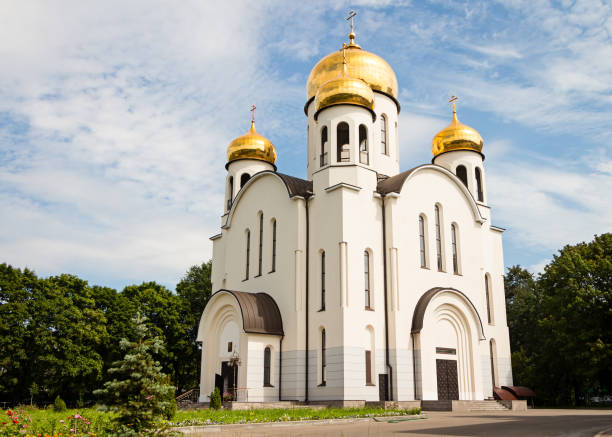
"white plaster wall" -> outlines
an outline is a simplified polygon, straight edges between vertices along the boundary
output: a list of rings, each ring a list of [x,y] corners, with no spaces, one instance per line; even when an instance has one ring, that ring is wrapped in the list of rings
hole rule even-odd
[[[267,402],[278,401],[279,379],[279,361],[280,337],[267,335],[248,334],[248,351],[249,359],[247,364],[246,362],[247,370],[246,390],[248,393],[248,402]],[[271,347],[271,385],[274,387],[264,387],[264,351],[266,347]]]
[[[506,323],[503,284],[503,259],[500,232],[490,229],[489,219],[480,224],[479,218],[488,219],[490,212],[487,207],[476,207],[472,199],[464,194],[457,182],[442,171],[429,168],[415,171],[407,180],[399,196],[387,196],[388,247],[397,251],[398,272],[397,277],[399,291],[395,303],[398,308],[390,319],[392,346],[398,352],[411,350],[410,328],[415,305],[423,293],[434,287],[453,287],[465,293],[476,307],[483,323],[486,338],[492,337],[496,338],[500,370],[500,378],[511,379],[509,341]],[[445,263],[443,272],[437,272],[434,219],[434,206],[437,201],[442,206],[443,246]],[[421,268],[418,235],[418,215],[425,212],[427,219],[429,268]],[[486,300],[484,292],[484,275],[488,271],[491,275],[491,285],[494,298],[495,324],[488,326],[486,316]],[[460,275],[453,275],[450,235],[451,222],[457,224],[459,235]],[[401,394],[397,392],[399,401],[412,398],[411,390],[403,390]],[[475,361],[478,373],[481,374],[480,352],[476,352]],[[434,387],[423,387],[424,395],[433,396]],[[424,356],[423,350],[434,345],[421,344],[416,352]],[[484,374],[475,378],[481,388],[485,379]],[[428,367],[424,366],[417,371],[426,372]],[[401,368],[412,367],[409,362]]]

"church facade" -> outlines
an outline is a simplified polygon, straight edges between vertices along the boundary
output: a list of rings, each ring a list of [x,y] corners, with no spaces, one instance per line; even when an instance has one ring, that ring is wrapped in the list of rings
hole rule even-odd
[[[228,147],[227,180],[220,234],[213,236],[212,280],[213,294],[203,311],[197,339],[202,342],[200,401],[206,402],[215,385],[238,401],[415,400],[480,400],[491,396],[494,386],[512,385],[509,339],[506,317],[503,275],[502,229],[493,225],[487,196],[482,139],[477,131],[458,121],[453,100],[452,123],[433,137],[433,161],[402,172],[399,167],[398,124],[399,111],[397,76],[385,60],[359,47],[351,30],[348,44],[317,62],[308,79],[305,112],[308,120],[307,179],[300,179],[277,172],[275,146],[255,130],[254,118],[248,133],[234,140]]]

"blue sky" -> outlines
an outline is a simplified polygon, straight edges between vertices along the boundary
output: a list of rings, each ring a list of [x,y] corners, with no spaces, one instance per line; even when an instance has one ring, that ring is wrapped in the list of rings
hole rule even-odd
[[[560,247],[612,230],[612,4],[608,1],[431,1],[287,2],[114,1],[6,2],[0,19],[0,262],[34,269],[39,275],[74,273],[93,283],[117,287],[152,279],[173,288],[188,267],[211,258],[210,236],[217,233],[221,215],[226,144],[249,129],[251,103],[257,104],[257,127],[277,146],[279,172],[305,177],[306,118],[303,113],[306,78],[317,61],[346,42],[348,10],[356,10],[355,29],[359,45],[384,57],[397,73],[400,90],[400,149],[402,170],[431,161],[431,138],[450,121],[449,96],[457,94],[459,119],[483,134],[489,199],[495,224],[508,229],[504,236],[505,263],[540,271]]]

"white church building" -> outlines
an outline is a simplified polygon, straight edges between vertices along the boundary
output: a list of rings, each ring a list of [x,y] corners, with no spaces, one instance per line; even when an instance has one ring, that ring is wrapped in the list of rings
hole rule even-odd
[[[231,142],[227,151],[227,183],[220,233],[212,237],[212,294],[200,320],[198,339],[202,344],[200,401],[205,403],[216,385],[239,401],[260,402],[284,401],[481,400],[492,396],[493,386],[512,385],[509,333],[506,321],[502,229],[493,225],[488,199],[482,139],[476,130],[458,121],[453,100],[452,122],[432,138],[433,161],[400,172],[398,137],[398,85],[395,73],[385,60],[360,48],[351,29],[348,44],[319,61],[308,77],[305,111],[307,119],[307,180],[277,172],[275,146],[255,130],[254,117],[249,132]]]

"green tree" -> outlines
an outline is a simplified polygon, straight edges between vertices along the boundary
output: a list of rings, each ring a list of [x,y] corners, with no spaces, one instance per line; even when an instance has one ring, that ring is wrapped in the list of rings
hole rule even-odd
[[[192,266],[176,286],[176,292],[181,301],[180,312],[185,328],[184,342],[176,346],[181,348],[181,355],[186,358],[178,364],[176,381],[180,391],[182,391],[199,386],[199,378],[201,354],[201,349],[196,342],[200,319],[205,306],[212,293],[211,274],[212,262],[208,261],[199,265]]]
[[[116,414],[117,436],[142,435],[151,435],[153,430],[158,426],[157,422],[172,408],[170,399],[173,399],[174,387],[167,383],[167,377],[162,373],[160,364],[153,358],[153,354],[159,354],[163,348],[163,343],[159,337],[149,335],[149,328],[145,317],[138,313],[134,319],[135,341],[131,341],[125,338],[121,340],[120,344],[125,353],[123,359],[115,363],[109,371],[114,380],[106,382],[103,389],[97,390],[96,394],[101,396],[105,404]]]
[[[595,236],[592,242],[564,246],[536,280],[527,272],[517,266],[510,269],[506,277],[508,323],[510,330],[514,377],[516,383],[533,387],[537,393],[539,402],[555,405],[575,405],[583,401],[587,391],[611,390],[612,383],[612,233]]]

